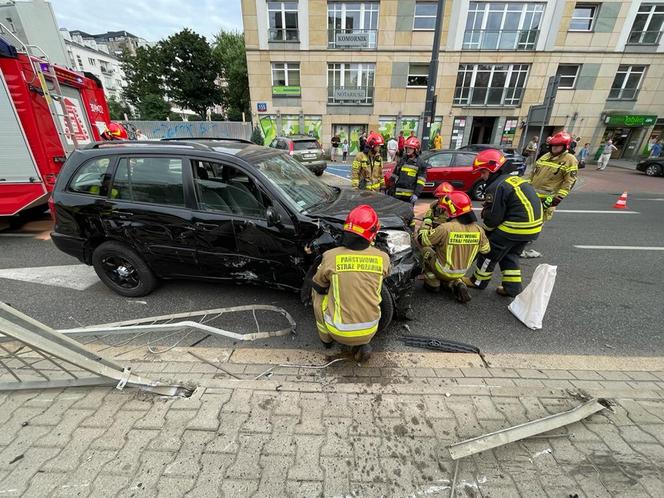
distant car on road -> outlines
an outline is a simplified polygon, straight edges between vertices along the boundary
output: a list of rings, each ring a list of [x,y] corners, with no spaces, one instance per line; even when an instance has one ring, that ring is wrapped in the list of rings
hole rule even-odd
[[[507,160],[507,164],[503,167],[503,171],[512,173],[515,172],[520,176],[524,176],[527,167],[524,156],[511,147],[493,144],[468,144],[470,145],[463,146],[458,149],[459,150],[478,152],[489,149],[496,149],[502,151]]]
[[[276,137],[269,145],[270,148],[282,150],[286,152],[301,163],[318,176],[321,176],[326,169],[327,163],[324,156],[324,152],[320,143],[316,138],[305,135],[295,135],[286,137]]]
[[[648,176],[664,176],[664,157],[652,157],[654,158],[649,158],[642,161],[637,164],[636,169],[643,172]]]

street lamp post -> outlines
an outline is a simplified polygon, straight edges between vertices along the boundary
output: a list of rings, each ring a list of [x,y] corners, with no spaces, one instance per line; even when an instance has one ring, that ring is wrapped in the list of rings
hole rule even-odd
[[[433,45],[428,77],[427,91],[426,95],[422,133],[422,151],[429,148],[430,131],[431,125],[435,119],[436,103],[436,97],[435,93],[436,87],[438,68],[442,25],[444,10],[444,0],[438,0]]]

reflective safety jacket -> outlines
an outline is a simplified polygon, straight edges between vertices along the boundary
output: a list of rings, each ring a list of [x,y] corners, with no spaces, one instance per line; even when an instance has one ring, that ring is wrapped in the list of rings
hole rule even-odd
[[[423,218],[423,224],[435,228],[439,225],[448,221],[447,212],[443,208],[439,206],[439,202],[437,198],[435,201],[431,203]]]
[[[440,225],[436,228],[431,230],[423,229],[418,232],[418,238],[423,247],[432,247],[435,251],[437,257],[434,264],[436,272],[451,279],[462,278],[473,263],[478,252],[486,255],[490,250],[490,243],[483,229],[475,222],[465,225],[453,219]]]
[[[385,183],[383,174],[382,161],[380,155],[370,156],[368,153],[360,152],[356,156],[352,164],[352,170],[351,181],[352,187],[362,190],[368,190],[377,191],[384,187]]]
[[[313,279],[313,287],[316,292],[327,288],[327,294],[323,297],[322,323],[316,323],[320,333],[329,333],[343,343],[373,335],[377,330],[381,314],[380,307],[383,278],[389,274],[390,260],[387,254],[371,246],[360,251],[339,247],[326,251],[323,255],[321,263]]]
[[[487,230],[500,230],[505,237],[511,240],[524,241],[533,240],[537,238],[542,228],[543,220],[543,209],[542,204],[533,187],[527,180],[517,176],[502,175],[490,182],[487,187],[484,205],[481,215]]]
[[[419,197],[424,187],[426,179],[426,163],[418,157],[410,157],[404,156],[396,165],[392,173],[391,178],[394,183],[390,190],[390,195],[402,200],[409,201],[414,194]]]
[[[545,154],[536,161],[530,175],[530,182],[541,199],[550,196],[558,196],[562,198],[568,195],[576,181],[578,170],[578,160],[574,155],[568,152],[564,152],[556,157],[549,153]]]

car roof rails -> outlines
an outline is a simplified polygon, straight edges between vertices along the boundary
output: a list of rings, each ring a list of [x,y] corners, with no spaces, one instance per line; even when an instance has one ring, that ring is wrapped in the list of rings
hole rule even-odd
[[[180,138],[163,138],[159,141],[185,141],[187,142],[192,141],[196,142],[203,141],[227,141],[236,142],[240,143],[253,144],[253,142],[249,140],[241,138],[229,137],[184,137]]]
[[[208,146],[197,142],[182,141],[181,139],[177,141],[171,139],[167,145],[161,141],[151,141],[147,140],[143,141],[127,141],[123,140],[113,141],[105,141],[95,142],[82,147],[82,149],[97,149],[110,148],[145,147],[143,146],[152,147],[156,146],[165,147],[171,147],[188,148],[208,151],[212,148]]]

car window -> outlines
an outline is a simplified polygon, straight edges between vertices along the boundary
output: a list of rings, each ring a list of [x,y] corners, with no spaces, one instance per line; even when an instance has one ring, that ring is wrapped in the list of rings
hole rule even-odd
[[[286,141],[282,139],[279,139],[276,148],[283,150],[289,149],[288,148]]]
[[[457,153],[454,160],[454,166],[467,167],[472,166],[475,158],[477,154],[463,153]]]
[[[116,170],[110,197],[117,199],[173,206],[184,207],[183,170],[183,162],[181,158],[163,157],[135,157],[121,159]]]
[[[106,175],[110,162],[110,158],[106,157],[101,157],[90,160],[80,167],[70,183],[68,190],[74,192],[95,195],[106,196],[108,179]]]
[[[297,140],[299,141],[294,141],[294,150],[316,150],[320,147],[318,147],[318,142],[314,140]]]
[[[270,143],[269,147],[274,148],[278,148],[278,141],[279,140],[275,139]]]
[[[252,179],[244,172],[232,166],[219,163],[200,160],[192,160],[192,166],[197,198],[200,209],[206,211],[212,211],[264,219],[269,201],[265,198]]]
[[[445,167],[450,165],[452,157],[452,153],[438,153],[440,154],[435,154],[430,157],[427,162],[431,167]]]

